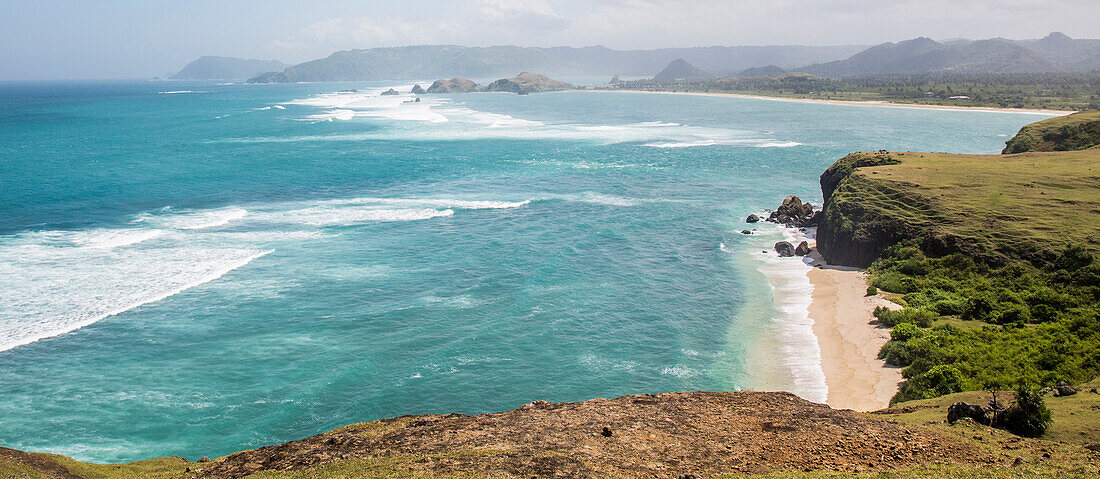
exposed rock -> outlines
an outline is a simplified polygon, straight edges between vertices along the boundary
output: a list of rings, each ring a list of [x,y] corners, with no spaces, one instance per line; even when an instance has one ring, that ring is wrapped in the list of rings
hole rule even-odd
[[[760,219],[757,215],[753,214],[749,214],[745,221],[745,222],[750,223],[755,223],[759,221],[760,221]]]
[[[399,95],[400,93],[394,89],[391,88],[381,93],[381,95],[386,96],[388,96]]]
[[[816,226],[819,216],[815,215],[813,207],[810,203],[804,203],[796,196],[792,195],[785,198],[778,209],[770,214],[767,221],[783,224],[789,227],[809,227]]]
[[[197,461],[197,462],[202,463],[210,462],[211,461],[209,457],[204,456]]]
[[[805,256],[809,254],[811,250],[808,245],[807,241],[801,241],[794,251],[794,254],[798,256]]]
[[[982,425],[990,425],[990,420],[985,409],[980,406],[961,402],[956,402],[949,407],[947,419],[950,424],[953,424],[961,419],[966,418],[970,419]]]
[[[415,84],[412,89],[410,93],[417,94],[422,94],[426,93],[426,92],[423,87],[419,84]]]
[[[427,89],[426,93],[452,93],[469,92],[474,91],[478,88],[478,84],[468,79],[455,77],[449,80],[441,79],[436,81]]]
[[[1076,394],[1079,390],[1071,385],[1061,380],[1054,388],[1054,396],[1059,397],[1064,396],[1068,396]]]
[[[690,392],[638,395],[561,404],[539,403],[507,412],[490,414],[406,416],[344,427],[331,432],[284,444],[236,453],[203,467],[197,477],[243,477],[269,471],[289,475],[339,462],[344,458],[378,460],[402,477],[472,476],[477,477],[662,477],[739,475],[792,470],[821,470],[851,472],[859,469],[884,471],[933,462],[982,464],[994,457],[950,435],[871,418],[846,410],[837,410],[784,393],[740,392]]]
[[[794,256],[795,252],[795,247],[789,242],[785,241],[781,241],[774,244],[774,250],[782,257],[789,257]]]
[[[752,234],[752,231],[748,230],[743,230],[742,229],[741,234],[750,235]]]

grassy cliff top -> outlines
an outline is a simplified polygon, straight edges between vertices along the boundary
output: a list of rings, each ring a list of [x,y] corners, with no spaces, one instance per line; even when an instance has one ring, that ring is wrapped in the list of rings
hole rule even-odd
[[[1100,110],[1090,110],[1075,113],[1070,115],[1048,119],[1026,125],[1011,139],[1007,142],[1003,154],[1009,154],[1036,151],[1067,151],[1094,148],[1100,145]]]
[[[1095,253],[1100,253],[1100,148],[1080,151],[1023,153],[1012,155],[967,155],[932,153],[867,153],[851,155],[856,158],[888,155],[891,164],[861,167],[857,166],[833,195],[836,203],[850,202],[879,218],[894,218],[918,231],[954,237],[976,255],[1028,260],[1041,264],[1047,254],[1076,243]]]

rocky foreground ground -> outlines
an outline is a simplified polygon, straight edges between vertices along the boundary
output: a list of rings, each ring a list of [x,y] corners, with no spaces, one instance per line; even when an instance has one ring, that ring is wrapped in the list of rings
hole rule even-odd
[[[733,392],[694,392],[628,396],[562,404],[535,402],[514,410],[496,414],[407,416],[351,426],[290,443],[243,452],[192,469],[200,477],[242,477],[262,471],[301,470],[355,458],[416,457],[404,464],[419,473],[557,477],[633,476],[656,477],[706,477],[732,472],[755,473],[790,469],[856,471],[889,469],[917,464],[993,461],[962,442],[950,437],[811,403],[787,393]]]

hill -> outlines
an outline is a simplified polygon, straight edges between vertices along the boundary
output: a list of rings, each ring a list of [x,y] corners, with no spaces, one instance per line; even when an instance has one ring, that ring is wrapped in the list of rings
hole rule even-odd
[[[763,67],[756,67],[743,70],[735,75],[737,77],[778,77],[787,73],[784,69],[774,65],[768,65]]]
[[[1100,145],[1100,110],[1092,110],[1079,112],[1063,117],[1052,118],[1024,126],[1013,138],[1006,142],[1006,148],[1001,152],[1005,154],[1020,153],[1031,151],[1066,151],[1093,148]]]
[[[941,43],[922,37],[897,43],[886,43],[870,48],[847,59],[804,67],[797,70],[828,77],[845,77],[871,75],[940,72],[973,73],[1035,73],[1061,70],[1053,62],[1026,47],[1007,40],[995,39],[967,42]]]
[[[711,74],[699,69],[682,59],[676,59],[670,63],[660,72],[653,78],[653,81],[664,83],[674,82],[680,80],[705,80],[713,78]]]
[[[228,57],[204,56],[191,62],[178,72],[169,78],[176,80],[242,80],[251,78],[261,73],[269,71],[283,69],[286,65],[278,61],[252,60]]]
[[[519,71],[539,71],[551,75],[653,75],[675,58],[681,58],[716,72],[735,72],[751,67],[773,64],[789,67],[844,58],[863,49],[863,46],[829,46],[825,47],[787,46],[704,47],[649,50],[614,50],[599,46],[579,48],[565,47],[543,48],[528,48],[511,46],[471,47],[448,45],[425,45],[340,51],[324,58],[289,67],[282,71],[273,71],[255,75],[250,81],[256,83],[315,81],[392,80],[454,77],[483,78],[501,77]]]

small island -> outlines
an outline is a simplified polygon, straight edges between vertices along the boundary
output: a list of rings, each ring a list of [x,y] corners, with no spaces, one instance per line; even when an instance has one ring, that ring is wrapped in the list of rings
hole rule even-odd
[[[449,80],[443,79],[437,80],[427,89],[426,93],[452,93],[475,92],[507,92],[519,94],[526,94],[540,92],[559,91],[575,89],[574,85],[565,82],[554,80],[544,75],[524,72],[512,78],[496,80],[485,86],[481,86],[471,80],[463,78],[453,78]]]

